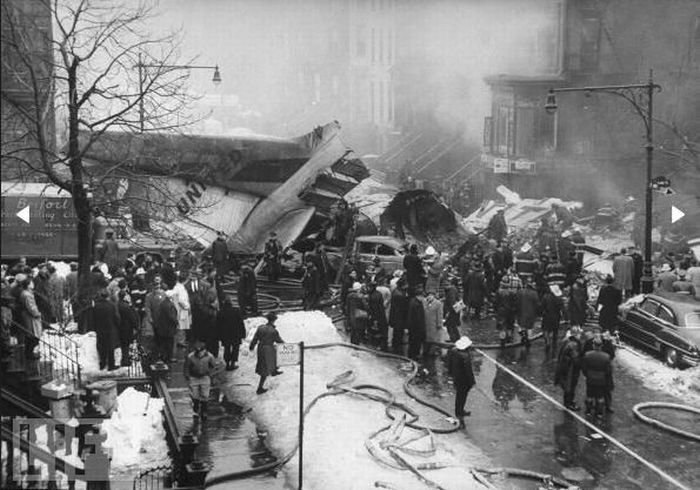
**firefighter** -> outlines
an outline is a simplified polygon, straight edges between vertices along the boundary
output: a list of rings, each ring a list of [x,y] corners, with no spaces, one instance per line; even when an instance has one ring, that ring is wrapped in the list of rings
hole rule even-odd
[[[275,282],[278,280],[281,269],[281,258],[283,251],[282,245],[277,238],[275,232],[271,231],[269,235],[270,237],[265,245],[264,259],[267,269],[268,277],[270,281]]]

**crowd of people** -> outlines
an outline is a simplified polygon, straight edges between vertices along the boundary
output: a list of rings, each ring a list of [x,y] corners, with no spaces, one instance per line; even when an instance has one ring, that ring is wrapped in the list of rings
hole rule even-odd
[[[346,328],[352,344],[366,343],[425,363],[440,356],[448,342],[466,344],[461,328],[488,329],[487,316],[493,316],[500,346],[504,348],[518,341],[528,348],[535,325],[540,318],[546,352],[558,361],[554,380],[564,391],[564,405],[571,409],[579,409],[572,398],[581,372],[586,377],[588,410],[611,410],[613,339],[616,332],[618,309],[624,300],[639,293],[643,266],[640,252],[633,248],[622,249],[613,261],[612,272],[592,302],[583,265],[582,236],[566,212],[554,207],[551,219],[545,217],[534,236],[509,235],[503,212],[496,213],[483,236],[471,236],[453,255],[430,249],[420,255],[416,243],[407,248],[401,268],[389,271],[378,256],[368,265],[359,256],[347,258],[340,272],[340,305],[346,317]],[[117,370],[116,348],[121,351],[121,366],[129,365],[138,344],[145,362],[173,362],[179,349],[186,349],[186,372],[198,410],[205,413],[209,387],[201,378],[208,377],[221,350],[227,371],[236,369],[241,341],[246,335],[243,318],[259,315],[256,272],[250,265],[234,266],[223,234],[219,234],[204,258],[172,254],[162,261],[146,253],[119,261],[107,237],[88,276],[82,302],[78,300],[77,263],[70,263],[70,273],[64,278],[50,262],[31,268],[24,258],[2,272],[3,350],[12,335],[25,345],[25,355],[32,358],[43,329],[50,323],[63,327],[74,319],[80,333],[95,331],[100,369]],[[318,309],[334,278],[322,243],[304,255],[302,307],[307,310]],[[655,278],[657,289],[697,295],[700,290],[700,268],[692,254],[680,257],[663,257]],[[261,376],[257,392],[264,393],[265,378],[279,374],[270,354],[273,344],[282,341],[274,328],[275,317],[268,317],[267,330],[262,329],[250,348],[259,343],[257,373]],[[272,231],[262,258],[269,281],[279,281],[283,248]],[[236,300],[222,289],[223,278],[233,267],[237,273]],[[455,368],[464,365],[465,351],[448,363]],[[472,380],[474,374],[462,373],[460,379]],[[455,413],[463,415],[463,400]],[[587,327],[596,316],[597,328]],[[460,384],[460,400],[467,397]],[[561,336],[564,322],[569,329]]]

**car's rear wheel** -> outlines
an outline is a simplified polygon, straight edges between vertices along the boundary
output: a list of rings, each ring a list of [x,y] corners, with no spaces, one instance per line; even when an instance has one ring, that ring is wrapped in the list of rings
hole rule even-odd
[[[671,367],[678,367],[678,354],[677,350],[671,347],[665,347],[663,351],[664,360],[667,365]]]

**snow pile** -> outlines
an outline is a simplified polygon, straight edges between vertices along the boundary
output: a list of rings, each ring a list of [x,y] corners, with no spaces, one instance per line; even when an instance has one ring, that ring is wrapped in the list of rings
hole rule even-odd
[[[616,358],[623,368],[642,380],[643,384],[650,389],[663,391],[679,398],[685,403],[696,406],[700,406],[700,366],[682,370],[672,368],[663,364],[659,360],[640,353],[625,345],[624,348],[617,351]]]
[[[411,472],[392,469],[379,464],[366,450],[365,441],[375,431],[390,424],[383,404],[358,397],[339,395],[320,399],[305,418],[304,451],[304,487],[311,489],[342,488],[347,489],[373,488],[376,481],[391,482],[397,489],[422,489],[426,487]],[[299,388],[299,366],[281,366],[282,375],[270,378],[266,382],[267,394],[255,395],[258,378],[255,372],[256,355],[248,352],[248,345],[244,344],[239,369],[234,373],[228,398],[252,410],[251,415],[261,430],[268,432],[268,443],[280,458],[294,448],[297,440]],[[380,359],[372,354],[341,347],[305,350],[304,401],[306,406],[318,395],[327,391],[326,384],[345,371],[352,370],[356,377],[351,384],[374,384],[390,390],[400,402],[405,403],[419,413],[421,423],[434,427],[449,427],[442,414],[425,408],[405,395],[402,386],[408,374],[401,370],[401,362]],[[478,488],[467,469],[472,466],[489,464],[479,449],[470,444],[461,432],[436,436],[438,458],[449,465],[445,468],[423,472],[427,477],[448,489]],[[342,341],[341,337],[330,319],[321,312],[289,312],[280,316],[276,323],[281,336],[287,342],[304,341],[307,346]],[[283,468],[289,485],[296,485],[298,462],[296,454]],[[250,339],[255,328],[264,322],[263,318],[246,320]],[[250,383],[250,388],[236,388],[243,383]]]
[[[78,349],[79,363],[83,374],[95,373],[99,371],[99,356],[96,347],[96,332],[88,332],[84,335],[78,334],[71,335],[70,338],[78,344]]]
[[[162,417],[163,399],[151,398],[148,393],[141,392],[129,387],[117,397],[117,408],[112,414],[111,418],[104,421],[102,425],[102,430],[107,436],[104,446],[112,449],[112,457],[111,470],[114,475],[126,472],[136,473],[169,462],[165,431]]]

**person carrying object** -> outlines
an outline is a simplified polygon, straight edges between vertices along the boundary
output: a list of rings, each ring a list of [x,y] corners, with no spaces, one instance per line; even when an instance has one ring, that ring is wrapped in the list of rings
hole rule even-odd
[[[184,364],[184,376],[187,381],[193,404],[193,418],[200,418],[204,421],[207,417],[207,408],[211,387],[211,376],[216,367],[215,363],[215,359],[211,353],[207,351],[204,340],[198,337],[194,343],[194,349],[187,357]]]

